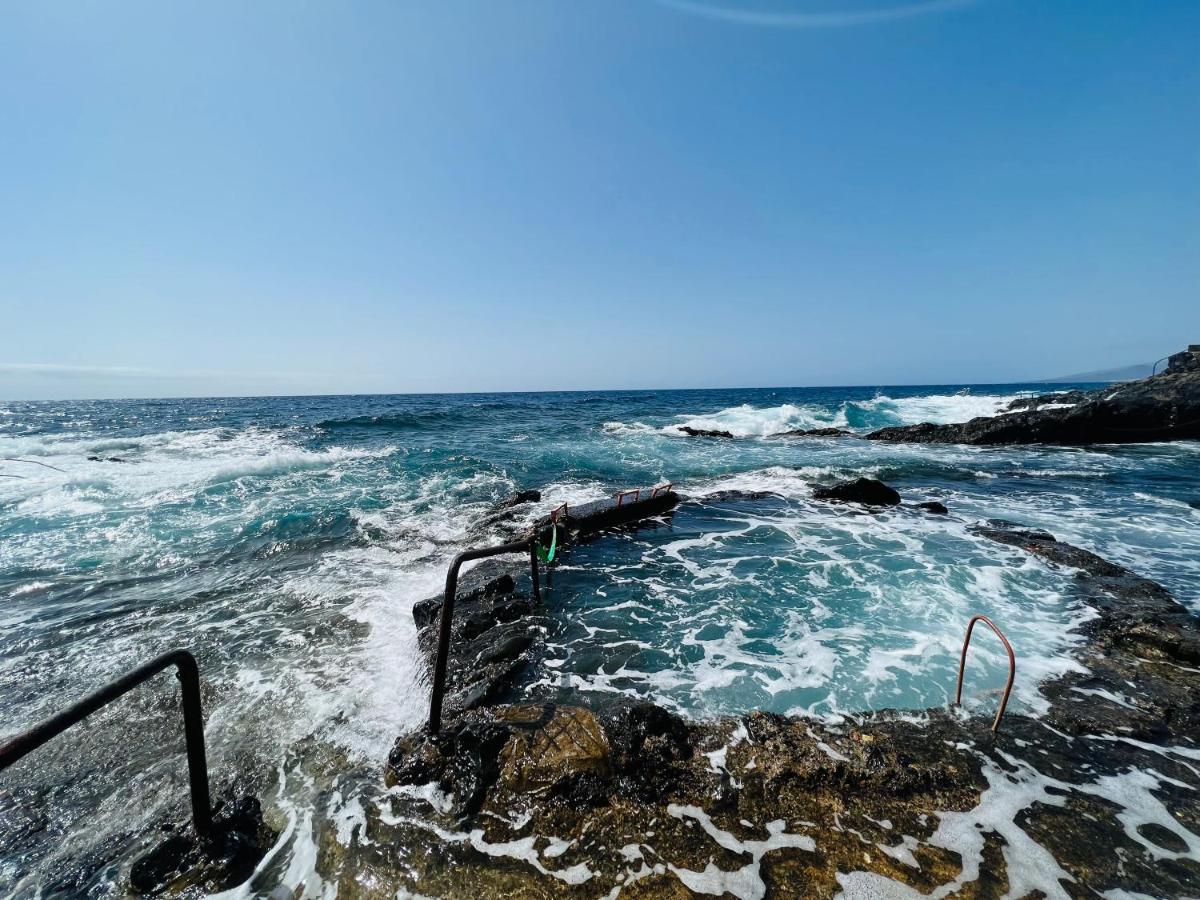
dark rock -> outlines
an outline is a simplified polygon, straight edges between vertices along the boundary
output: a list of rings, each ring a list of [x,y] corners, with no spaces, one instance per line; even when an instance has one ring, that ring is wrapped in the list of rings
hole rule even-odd
[[[853,436],[853,433],[844,429],[833,427],[824,427],[826,428],[806,429],[798,429],[777,433],[774,437],[830,437]]]
[[[871,506],[894,506],[902,502],[899,493],[885,484],[875,479],[859,478],[852,481],[841,482],[830,487],[817,488],[813,492],[813,498],[841,502],[851,502]]]
[[[518,491],[503,500],[498,504],[501,508],[508,508],[527,503],[539,502],[541,499],[541,491],[534,489]]]
[[[1087,395],[1084,400],[1068,409],[1033,409],[990,417],[975,418],[966,423],[941,425],[928,423],[880,429],[867,435],[867,439],[894,442],[957,443],[973,445],[1040,444],[1078,445],[1200,439],[1200,370],[1174,370],[1144,380],[1119,384]]]
[[[1049,404],[1077,404],[1083,402],[1097,392],[1086,392],[1078,390],[1071,390],[1063,392],[1015,399],[1008,404],[1007,410],[1033,409]]]
[[[696,499],[698,502],[709,503],[752,502],[778,497],[778,494],[770,491],[753,491],[732,489],[715,492]]]
[[[1191,345],[1187,350],[1174,354],[1168,358],[1166,372],[1174,374],[1200,372],[1200,345]]]
[[[471,604],[478,600],[511,594],[515,589],[515,584],[511,574],[505,573],[492,578],[481,586],[465,592],[460,591],[456,598],[456,607],[461,607],[466,604]],[[443,599],[440,595],[415,602],[412,611],[413,619],[418,628],[423,628],[435,622],[440,614]]]
[[[943,515],[948,514],[948,509],[944,504],[938,501],[925,501],[917,504],[917,507],[922,509],[932,514]]]
[[[245,881],[274,842],[277,835],[265,825],[259,801],[253,796],[240,797],[217,810],[211,834],[201,840],[189,830],[176,832],[134,862],[129,873],[130,887],[137,893],[180,893],[186,889],[199,887],[205,893],[227,890]]]
[[[119,457],[103,457],[96,455],[89,455],[87,458],[88,461],[104,461],[116,463],[125,463],[129,461]]]
[[[733,438],[734,436],[730,431],[716,430],[698,429],[688,426],[678,426],[678,430],[682,433],[689,436],[694,437],[723,438]]]
[[[1188,501],[1188,505],[1192,508],[1196,509],[1200,509],[1200,500]]]

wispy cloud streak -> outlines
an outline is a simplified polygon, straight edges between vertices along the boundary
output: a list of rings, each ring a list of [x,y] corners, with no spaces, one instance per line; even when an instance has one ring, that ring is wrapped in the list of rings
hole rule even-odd
[[[741,9],[710,4],[697,0],[657,0],[663,5],[682,12],[740,25],[781,28],[838,28],[868,25],[953,11],[975,5],[979,0],[932,0],[878,8],[833,12],[775,12]]]

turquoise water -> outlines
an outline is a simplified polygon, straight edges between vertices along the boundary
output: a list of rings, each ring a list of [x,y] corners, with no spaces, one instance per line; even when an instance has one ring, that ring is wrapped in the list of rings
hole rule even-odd
[[[1014,642],[1021,662],[1015,703],[1036,714],[1038,679],[1072,668],[1065,629],[1087,615],[1062,573],[969,533],[970,523],[996,516],[1041,527],[1163,582],[1195,610],[1200,602],[1200,455],[1197,444],[1022,449],[889,446],[854,440],[790,440],[769,437],[782,430],[837,425],[855,430],[922,421],[957,421],[998,411],[1010,398],[1037,386],[952,386],[932,388],[810,389],[38,403],[0,403],[0,457],[0,507],[0,734],[27,727],[99,683],[170,647],[189,646],[201,660],[213,777],[250,785],[292,829],[261,879],[262,890],[310,879],[312,837],[347,811],[356,790],[368,790],[394,737],[419,722],[427,702],[409,610],[414,601],[439,591],[449,559],[461,549],[500,537],[474,527],[499,499],[520,488],[539,488],[544,502],[521,510],[526,520],[563,501],[580,502],[629,486],[672,480],[689,499],[666,521],[569,551],[544,595],[549,620],[546,647],[525,688],[531,695],[628,694],[651,697],[692,716],[760,708],[839,719],[866,708],[939,706],[949,699],[965,620],[975,611],[992,615]],[[0,777],[0,865],[0,887],[30,894],[39,882],[66,893],[107,894],[119,869],[167,816],[181,814],[183,778],[170,680],[166,677]],[[881,477],[910,500],[941,499],[953,515],[935,518],[906,507],[874,515],[811,501],[812,485],[859,475]],[[971,703],[989,704],[1003,661],[988,641],[979,642]],[[334,804],[314,768],[332,756],[346,775]],[[685,438],[678,424],[731,430],[736,441]]]

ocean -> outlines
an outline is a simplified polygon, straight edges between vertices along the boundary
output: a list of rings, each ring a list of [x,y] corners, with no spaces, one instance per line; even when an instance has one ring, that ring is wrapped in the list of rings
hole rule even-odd
[[[260,796],[282,837],[242,895],[264,896],[298,887],[318,896],[317,836],[359,821],[395,737],[421,724],[429,699],[410,610],[415,601],[438,593],[453,555],[501,536],[479,523],[515,490],[538,489],[543,500],[517,509],[518,524],[556,507],[669,480],[686,499],[672,517],[570,549],[544,590],[546,646],[525,690],[562,696],[624,694],[652,699],[692,718],[760,709],[837,721],[866,709],[939,707],[951,700],[964,627],[972,613],[986,613],[1005,630],[1020,658],[1013,708],[1037,714],[1039,681],[1075,669],[1070,628],[1092,615],[1057,572],[1022,551],[976,537],[968,526],[995,517],[1041,528],[1167,586],[1188,608],[1200,613],[1200,444],[987,448],[882,444],[861,440],[775,437],[788,429],[838,426],[858,433],[887,425],[959,421],[1000,412],[1011,399],[1048,389],[1038,384],[0,403],[0,736],[29,727],[99,684],[170,648],[190,648],[200,662],[214,793],[243,787]],[[119,893],[123,868],[162,833],[163,822],[187,818],[186,781],[173,678],[163,675],[0,775],[0,894],[98,896]],[[813,486],[863,475],[882,479],[903,494],[905,506],[874,513],[812,501]],[[996,643],[981,639],[973,653],[974,703],[992,708],[1006,665]],[[730,431],[734,439],[685,437],[680,426]],[[925,499],[945,502],[951,515],[933,516],[912,505]]]

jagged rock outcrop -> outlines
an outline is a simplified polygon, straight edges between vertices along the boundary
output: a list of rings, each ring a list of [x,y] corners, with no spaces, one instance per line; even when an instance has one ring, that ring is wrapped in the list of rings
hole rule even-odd
[[[515,579],[495,563],[484,563],[461,578],[453,614],[444,705],[445,715],[451,715],[483,704],[500,702],[505,699],[532,663],[535,647],[541,639],[540,619],[531,599],[517,589]],[[436,653],[443,597],[439,595],[417,602],[413,608],[413,618],[418,627],[418,644],[431,663]]]
[[[990,417],[980,417],[961,424],[925,424],[884,428],[868,434],[866,438],[877,441],[985,445],[1026,444],[1035,443],[1073,445],[1200,439],[1200,370],[1173,370],[1144,380],[1119,384],[1095,393],[1068,409],[1033,409]]]
[[[678,426],[678,431],[685,435],[693,437],[722,438],[734,438],[733,433],[724,430],[699,429],[689,426]]]
[[[897,505],[902,501],[899,493],[884,483],[875,479],[861,477],[853,480],[841,482],[829,487],[814,488],[813,495],[815,499],[854,503],[869,506],[880,506],[884,507]]]
[[[1014,399],[1007,406],[1007,410],[1034,409],[1047,405],[1071,405],[1085,402],[1094,392],[1086,392],[1077,390],[1068,391]]]

